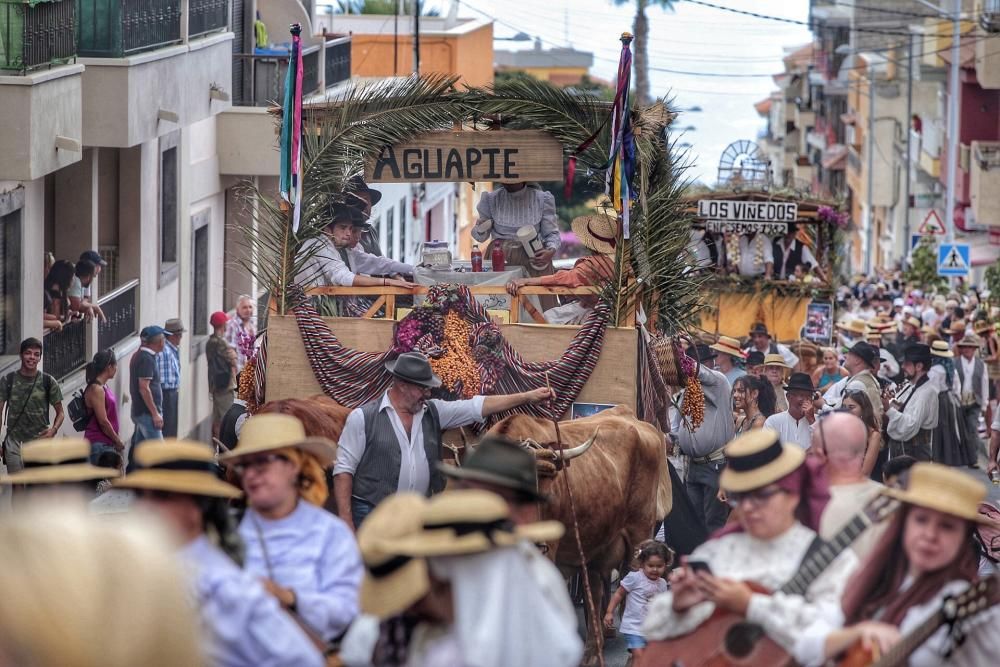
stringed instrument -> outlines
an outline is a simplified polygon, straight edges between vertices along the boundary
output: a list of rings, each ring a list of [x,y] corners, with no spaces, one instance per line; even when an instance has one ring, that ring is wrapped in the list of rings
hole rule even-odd
[[[859,642],[853,645],[837,663],[837,667],[899,667],[905,664],[911,654],[925,642],[943,625],[955,625],[972,616],[1000,602],[1000,583],[995,576],[974,583],[965,591],[958,595],[945,598],[940,609],[906,635],[885,654],[876,655]]]
[[[691,633],[661,641],[649,641],[636,667],[777,667],[792,660],[783,648],[768,637],[760,625],[748,621],[742,616],[717,607],[711,617]],[[887,496],[878,495],[831,539],[814,549],[810,549],[793,578],[780,588],[781,593],[804,596],[810,586],[842,552],[850,546],[870,525],[882,521],[898,507],[899,502]],[[754,582],[746,582],[753,592],[771,595],[772,591]]]

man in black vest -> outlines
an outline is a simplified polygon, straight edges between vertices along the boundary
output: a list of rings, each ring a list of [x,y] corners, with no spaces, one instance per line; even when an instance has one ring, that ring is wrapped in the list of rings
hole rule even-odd
[[[794,222],[788,224],[788,229],[785,235],[774,240],[773,245],[774,268],[773,273],[775,279],[786,280],[793,275],[796,266],[800,264],[818,270],[818,263],[809,247],[797,238],[798,225]]]
[[[386,368],[394,377],[392,385],[382,396],[352,411],[346,421],[340,438],[334,474],[334,491],[339,516],[353,528],[357,528],[370,511],[386,497],[398,491],[414,491],[428,496],[444,489],[445,479],[437,465],[441,460],[441,434],[443,430],[481,421],[490,415],[526,404],[543,402],[554,397],[550,389],[542,388],[518,394],[491,396],[477,396],[469,400],[449,401],[430,399],[431,390],[441,384],[424,355],[416,352],[403,353],[394,361],[386,362]]]

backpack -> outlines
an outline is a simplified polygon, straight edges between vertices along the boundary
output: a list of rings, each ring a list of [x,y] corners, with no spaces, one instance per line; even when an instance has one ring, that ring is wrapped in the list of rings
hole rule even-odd
[[[67,406],[67,413],[76,431],[82,431],[86,430],[92,416],[92,412],[86,403],[84,395],[86,390],[91,385],[88,385],[75,393]]]

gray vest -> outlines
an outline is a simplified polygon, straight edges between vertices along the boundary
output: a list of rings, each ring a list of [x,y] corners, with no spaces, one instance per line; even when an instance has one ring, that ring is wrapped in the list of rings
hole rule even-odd
[[[983,377],[985,373],[985,364],[978,356],[974,358],[974,365],[972,383],[973,395],[976,399],[972,405],[977,405],[984,407],[980,403],[979,389],[982,387]],[[956,359],[955,365],[959,380],[960,386],[964,386],[964,373],[963,364],[960,359]]]
[[[387,412],[379,410],[382,400],[381,396],[360,408],[364,417],[366,448],[354,473],[352,495],[375,505],[398,490],[401,459],[400,445]],[[446,480],[435,464],[441,461],[441,432],[439,415],[433,403],[427,402],[421,424],[425,451],[429,469],[429,495],[443,491]]]

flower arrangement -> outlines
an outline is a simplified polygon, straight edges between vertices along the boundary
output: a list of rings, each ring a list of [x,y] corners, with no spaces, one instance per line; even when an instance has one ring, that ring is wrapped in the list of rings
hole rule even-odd
[[[835,226],[841,230],[845,230],[849,227],[850,217],[848,213],[839,211],[828,205],[818,206],[817,213],[817,217],[822,221]]]

